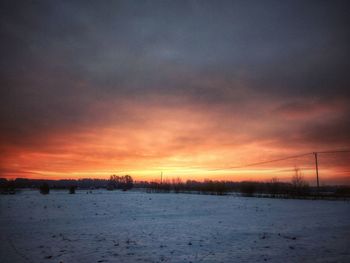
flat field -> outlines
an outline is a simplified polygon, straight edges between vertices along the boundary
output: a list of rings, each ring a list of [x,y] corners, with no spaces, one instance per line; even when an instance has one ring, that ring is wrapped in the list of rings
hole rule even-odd
[[[0,262],[5,263],[28,262],[84,262],[88,263],[93,262],[350,262],[350,201],[291,200],[186,194],[151,194],[138,191],[115,191],[95,190],[88,194],[84,191],[79,191],[74,195],[70,195],[65,191],[51,191],[49,195],[42,195],[37,191],[27,190],[15,195],[0,195]]]

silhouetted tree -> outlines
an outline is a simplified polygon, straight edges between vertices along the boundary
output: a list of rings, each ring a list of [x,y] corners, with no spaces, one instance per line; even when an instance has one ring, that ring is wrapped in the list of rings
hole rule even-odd
[[[133,186],[133,180],[131,176],[130,175],[126,175],[121,177],[121,189],[123,189],[125,191],[131,189]]]
[[[299,168],[295,167],[294,172],[295,172],[291,180],[292,188],[293,193],[292,194],[300,196],[309,194],[309,186],[307,182],[305,181],[301,171]]]
[[[172,182],[172,183],[174,190],[175,193],[179,193],[180,192],[184,185],[181,179],[182,178],[175,178],[177,179],[173,179]]]
[[[120,183],[120,177],[116,175],[111,175],[107,185],[107,190],[113,190],[118,189],[118,187]]]
[[[107,190],[110,190],[121,189],[125,191],[131,189],[133,186],[133,181],[132,177],[128,175],[122,176],[111,175],[107,185]]]
[[[273,197],[274,197],[278,194],[279,194],[281,189],[281,185],[278,179],[276,178],[272,178],[270,182],[269,181],[267,186],[268,188],[268,193]]]

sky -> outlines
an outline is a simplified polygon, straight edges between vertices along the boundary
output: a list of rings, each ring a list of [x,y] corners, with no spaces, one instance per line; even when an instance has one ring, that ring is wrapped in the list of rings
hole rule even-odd
[[[313,155],[262,165],[239,168],[232,167],[316,151],[350,149],[350,30],[349,1],[106,1],[0,1],[0,68],[0,177],[13,178],[19,177],[52,179],[93,177],[106,178],[111,174],[129,174],[137,180],[156,180],[162,171],[165,178],[228,180],[268,180],[274,177],[289,181],[295,167],[300,168],[306,179],[313,183],[315,174]],[[350,184],[350,153],[319,154],[321,183]]]

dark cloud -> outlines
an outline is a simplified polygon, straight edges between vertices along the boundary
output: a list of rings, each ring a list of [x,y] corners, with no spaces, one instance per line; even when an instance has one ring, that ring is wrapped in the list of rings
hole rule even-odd
[[[332,145],[340,147],[350,146],[350,114],[346,114],[348,115],[340,116],[332,121],[325,123],[320,123],[312,124],[308,126],[304,127],[301,133],[303,137],[304,141],[320,145],[324,145],[324,147],[328,145]]]
[[[297,100],[315,99],[329,105],[328,99],[350,102],[349,85],[349,21],[347,1],[183,1],[1,1],[1,81],[1,97],[0,114],[2,137],[16,141],[30,135],[45,134],[58,129],[72,129],[86,125],[91,121],[99,123],[105,120],[103,111],[90,112],[97,103],[112,103],[121,123],[131,118],[117,105],[127,100],[136,105],[158,95],[180,98],[176,104],[198,104],[204,112],[223,105],[251,121],[256,121],[256,116],[268,105],[289,104],[291,111],[309,110],[292,104]],[[344,119],[329,123],[331,129],[348,131],[349,124]],[[327,138],[335,138],[349,144],[349,138],[323,128],[327,133]],[[312,122],[310,130],[308,125],[303,126],[306,134],[313,134],[318,125]],[[307,135],[304,139],[315,138],[323,140],[322,136]],[[349,108],[344,108],[341,116],[349,116]],[[246,111],[251,105],[255,105],[255,111]]]

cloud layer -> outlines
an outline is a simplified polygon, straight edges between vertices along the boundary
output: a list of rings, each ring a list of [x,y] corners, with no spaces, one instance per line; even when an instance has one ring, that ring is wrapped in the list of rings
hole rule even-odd
[[[221,167],[301,152],[350,147],[350,122],[349,31],[348,5],[346,1],[319,2],[289,1],[240,1],[134,1],[61,1],[57,2],[37,1],[1,1],[1,39],[0,118],[1,149],[4,154],[0,163],[3,176],[33,173],[75,176],[104,173],[117,170],[137,170],[139,174],[166,167],[198,166],[208,168]]]

